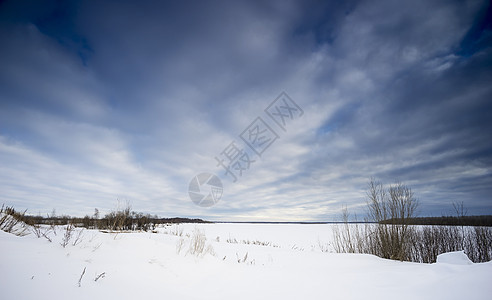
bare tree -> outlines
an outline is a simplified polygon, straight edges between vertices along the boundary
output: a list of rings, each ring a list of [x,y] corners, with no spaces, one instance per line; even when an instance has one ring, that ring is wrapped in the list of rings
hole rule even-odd
[[[464,203],[462,201],[461,203],[457,202],[455,203],[453,203],[453,207],[458,218],[459,218],[459,222],[461,223],[461,245],[463,250],[465,247],[465,238],[464,221],[465,217],[467,214],[468,210],[464,207]]]
[[[96,207],[94,211],[93,219],[94,225],[93,223],[94,229],[98,229],[98,221],[100,214],[98,209]]]
[[[411,189],[407,186],[398,181],[386,190],[381,182],[377,181],[372,177],[369,183],[367,192],[368,200],[369,215],[372,220],[377,223],[375,231],[371,233],[370,241],[371,247],[376,254],[384,258],[400,260],[407,260],[410,239],[409,228],[409,222],[411,218],[415,217],[418,203]]]

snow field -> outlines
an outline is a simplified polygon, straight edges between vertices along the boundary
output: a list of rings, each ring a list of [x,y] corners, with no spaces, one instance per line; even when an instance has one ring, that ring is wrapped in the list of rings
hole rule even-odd
[[[82,242],[74,246],[71,242],[64,249],[60,244],[63,237],[63,228],[58,227],[56,236],[51,234],[52,242],[31,234],[22,238],[0,231],[0,299],[140,299],[147,297],[190,299],[418,299],[487,299],[492,293],[490,282],[492,271],[492,263],[473,264],[460,252],[442,254],[436,264],[422,264],[385,260],[371,255],[326,253],[320,250],[320,245],[328,245],[332,237],[332,224],[182,224],[157,228],[157,233],[144,232],[130,233],[105,233],[94,230],[84,230]],[[189,251],[194,236],[199,231],[206,236],[204,252],[194,255]]]

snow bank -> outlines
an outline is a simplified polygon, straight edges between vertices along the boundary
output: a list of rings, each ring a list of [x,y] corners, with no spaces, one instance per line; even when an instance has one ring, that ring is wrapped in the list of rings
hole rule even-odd
[[[438,255],[436,263],[440,263],[456,265],[469,265],[473,264],[473,263],[464,252],[465,251],[457,251],[455,252],[451,252]]]

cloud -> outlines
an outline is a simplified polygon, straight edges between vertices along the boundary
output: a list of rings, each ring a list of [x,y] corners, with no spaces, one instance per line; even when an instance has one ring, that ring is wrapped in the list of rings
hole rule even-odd
[[[131,201],[135,209],[165,216],[185,216],[224,220],[333,220],[344,205],[362,215],[367,179],[374,176],[388,183],[399,180],[410,185],[420,199],[422,214],[450,213],[452,201],[465,201],[470,213],[490,212],[492,146],[488,134],[491,130],[491,48],[486,42],[488,9],[485,1],[452,2],[422,1],[395,4],[390,1],[337,3],[309,1],[234,2],[164,3],[123,1],[118,3],[88,1],[66,4],[50,3],[40,8],[30,2],[8,1],[1,4],[0,43],[0,101],[1,201],[42,212],[57,211],[70,214],[91,213],[94,207],[112,209],[117,199]],[[266,119],[281,136],[234,184],[214,160],[232,140],[241,145],[240,133],[258,116]],[[193,205],[187,194],[188,182],[199,172],[218,173],[224,182],[224,198],[214,207],[206,209]],[[286,133],[269,120],[264,110],[284,90],[304,109],[304,116],[290,124]]]

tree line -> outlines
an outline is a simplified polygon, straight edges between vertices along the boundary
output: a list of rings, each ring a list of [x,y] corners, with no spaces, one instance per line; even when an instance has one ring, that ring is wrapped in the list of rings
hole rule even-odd
[[[13,207],[3,205],[0,210],[5,216],[10,215],[16,220],[21,221],[28,225],[50,225],[54,226],[59,225],[71,225],[88,229],[128,231],[143,231],[154,230],[158,224],[181,223],[211,223],[197,218],[184,218],[180,217],[166,218],[161,218],[156,215],[146,214],[139,212],[133,211],[129,205],[123,208],[114,210],[101,217],[98,209],[96,208],[93,215],[87,215],[83,217],[74,217],[67,215],[63,215],[57,216],[54,211],[46,216],[36,215],[29,215],[24,211],[18,211]]]
[[[492,227],[492,215],[480,215],[476,216],[452,216],[430,217],[413,217],[408,219],[407,222],[410,225],[431,225],[454,226],[481,226]],[[399,219],[389,219],[381,222],[382,224],[401,223]]]

